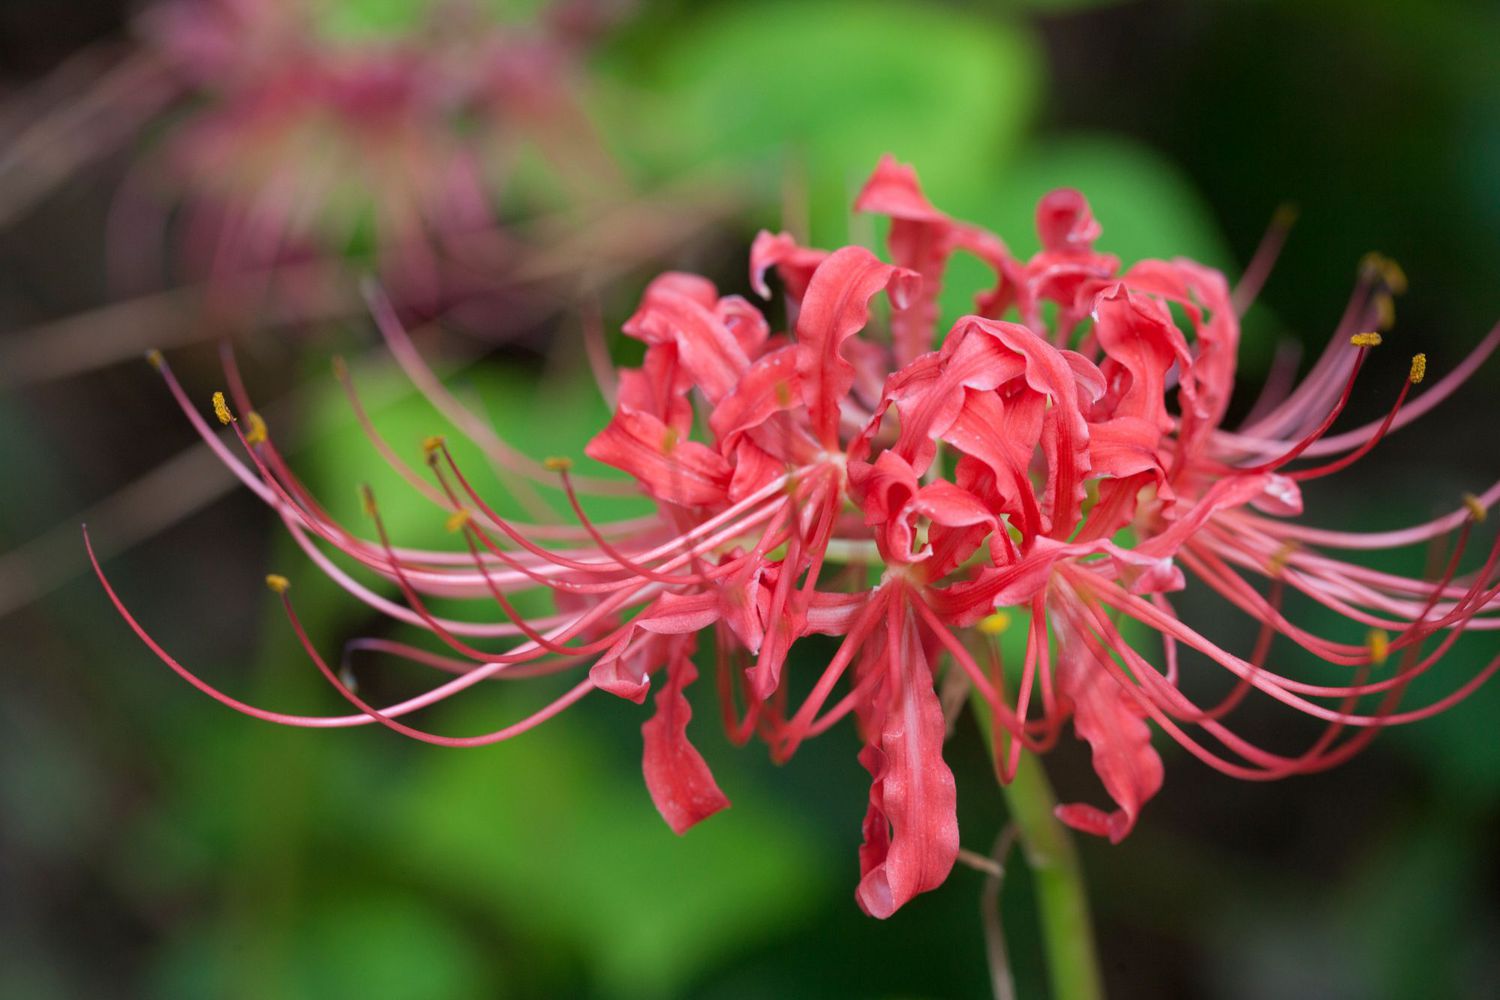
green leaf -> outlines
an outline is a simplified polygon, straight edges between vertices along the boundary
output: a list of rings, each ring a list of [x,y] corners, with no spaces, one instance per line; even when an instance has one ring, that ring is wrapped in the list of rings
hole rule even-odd
[[[606,741],[584,726],[576,709],[522,738],[488,750],[424,755],[415,779],[383,794],[384,834],[391,856],[423,879],[583,956],[594,979],[628,995],[667,995],[746,942],[758,941],[802,916],[826,893],[832,865],[820,858],[817,840],[804,822],[769,800],[739,773],[735,758],[715,770],[735,806],[677,838],[653,809],[639,772],[639,737],[611,732]],[[592,708],[645,716],[651,710],[620,702]],[[703,728],[713,725],[710,713],[701,712]]]
[[[764,180],[763,197],[777,201],[784,177],[804,176],[815,242],[843,241],[854,194],[885,151],[917,164],[925,180],[939,188],[962,178],[988,176],[1014,152],[1033,113],[1040,85],[1040,58],[1031,36],[1006,21],[944,7],[820,0],[721,8],[684,22],[663,37],[657,50],[624,71],[623,84],[650,94],[633,116],[621,108],[611,126],[623,148],[665,173],[674,165],[727,169]]]
[[[235,935],[230,924],[216,923],[187,928],[173,937],[160,957],[152,978],[152,994],[161,997],[246,996],[256,995],[329,1000],[336,998],[453,998],[501,995],[494,980],[495,963],[477,934],[468,933],[441,909],[424,904],[415,894],[344,887],[314,895],[277,938],[283,946],[268,952],[258,949],[255,963],[245,962],[244,942]]]

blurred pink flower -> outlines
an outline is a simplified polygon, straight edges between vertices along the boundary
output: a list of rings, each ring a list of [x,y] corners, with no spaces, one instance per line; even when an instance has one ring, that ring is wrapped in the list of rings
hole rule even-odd
[[[425,301],[455,279],[452,259],[496,261],[517,251],[495,233],[497,201],[523,157],[541,155],[555,184],[580,203],[620,189],[618,174],[581,106],[581,54],[611,17],[607,0],[553,0],[524,20],[507,21],[466,0],[413,7],[411,24],[344,25],[357,5],[291,0],[158,0],[141,12],[134,51],[52,118],[38,123],[0,165],[12,190],[0,193],[0,216],[13,214],[70,170],[131,140],[150,139],[153,146],[133,163],[109,223],[109,274],[120,290],[138,292],[171,277],[226,279],[311,259],[364,251],[405,298]]]
[[[1498,328],[1463,363],[1406,406],[1427,365],[1419,354],[1386,419],[1330,436],[1402,279],[1392,264],[1370,261],[1329,350],[1294,391],[1264,400],[1238,432],[1222,428],[1233,387],[1240,325],[1224,276],[1189,260],[1143,261],[1127,269],[1093,247],[1101,232],[1082,194],[1064,190],[1045,196],[1036,212],[1041,251],[1021,260],[996,236],[942,214],[925,199],[912,169],[885,159],[859,196],[858,208],[890,217],[889,264],[857,245],[825,253],[764,232],[751,247],[751,286],[767,296],[766,273],[777,271],[791,320],[779,333],[756,306],[700,277],[672,272],[655,279],[623,331],[645,345],[641,365],[618,372],[613,417],[585,452],[634,481],[580,477],[566,460],[531,461],[482,427],[425,367],[383,300],[374,305],[391,350],[436,406],[512,474],[564,489],[575,523],[521,524],[501,517],[472,487],[442,439],[428,442],[429,478],[406,466],[351,401],[382,454],[442,510],[465,543],[460,552],[396,549],[368,492],[373,539],[332,521],[283,460],[230,369],[237,423],[222,397],[215,405],[244,447],[236,456],[156,359],[183,411],[239,478],[278,512],[309,557],[360,600],[441,640],[449,655],[377,639],[362,643],[456,675],[420,697],[377,708],[346,685],[301,629],[284,578],[271,579],[309,656],[355,713],[298,718],[246,705],[207,685],[161,650],[104,584],[131,626],[167,664],[215,698],[259,718],[306,727],[378,724],[442,746],[493,743],[527,730],[596,688],[641,703],[656,685],[655,711],[643,727],[646,784],[664,819],[679,833],[730,804],[687,736],[698,637],[712,635],[721,716],[733,743],[761,736],[777,759],[852,714],[872,781],[856,897],[864,911],[882,918],[945,879],[960,849],[954,778],[943,758],[947,706],[966,693],[993,719],[996,775],[1009,782],[1024,750],[1046,751],[1070,718],[1113,807],[1069,802],[1057,814],[1074,828],[1120,841],[1164,778],[1149,722],[1224,773],[1257,780],[1327,768],[1356,752],[1384,727],[1426,717],[1463,699],[1500,666],[1498,657],[1434,703],[1403,708],[1404,691],[1467,631],[1500,629],[1496,546],[1477,570],[1458,574],[1464,548],[1500,484],[1429,524],[1371,535],[1301,526],[1300,482],[1334,473],[1451,393],[1500,341]],[[546,710],[475,738],[436,736],[401,719],[480,681],[576,670],[587,674]],[[1191,576],[1259,622],[1262,635],[1248,659],[1222,648],[1179,619],[1169,600]],[[1289,756],[1261,749],[1222,721],[1252,692],[1328,724],[1306,751]],[[1323,550],[1388,548],[1456,536],[1445,566],[1428,581],[1364,568]],[[950,256],[962,250],[989,265],[996,281],[939,341],[938,300]],[[1370,632],[1363,644],[1316,635],[1281,614],[1287,586]],[[1222,701],[1199,706],[1179,687],[1179,648],[1196,650],[1234,679]],[[1312,683],[1279,672],[1268,660],[1276,636],[1354,673],[1346,683]],[[655,516],[595,524],[579,494],[623,490],[654,499]],[[792,693],[790,647],[812,633],[839,637],[836,653]],[[434,595],[490,601],[504,619],[448,620],[426,607]],[[372,591],[330,561],[331,548],[399,587],[400,604]],[[998,639],[1012,615],[1024,621],[1024,655],[1006,671]],[[521,616],[511,597],[537,589],[553,594],[551,614]],[[470,639],[509,639],[501,652],[474,647]]]

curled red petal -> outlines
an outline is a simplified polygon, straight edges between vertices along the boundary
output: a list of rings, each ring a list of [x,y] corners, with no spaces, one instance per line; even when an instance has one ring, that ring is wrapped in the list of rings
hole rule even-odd
[[[1048,534],[1066,538],[1077,524],[1086,493],[1085,480],[1089,471],[1089,429],[1083,413],[1076,363],[1022,324],[967,317],[954,326],[949,341],[975,336],[991,336],[1025,361],[1024,376],[1027,386],[1047,401],[1041,442],[1049,471],[1042,503],[1049,513]]]
[[[662,640],[667,646],[667,681],[656,696],[656,712],[642,727],[644,745],[643,770],[647,787],[658,810],[674,833],[681,835],[698,822],[729,806],[730,802],[717,785],[705,760],[688,739],[686,729],[692,715],[691,705],[682,691],[699,676],[691,657],[694,643],[691,634]]]
[[[1039,202],[1036,214],[1036,226],[1044,251],[1054,253],[1091,250],[1093,242],[1101,233],[1101,227],[1095,219],[1085,196],[1075,189],[1057,189],[1044,196]]]
[[[1061,643],[1058,652],[1056,674],[1059,697],[1072,704],[1075,733],[1090,744],[1095,772],[1118,808],[1108,813],[1090,804],[1074,803],[1057,806],[1056,814],[1062,822],[1083,832],[1106,837],[1116,844],[1130,832],[1143,804],[1160,789],[1163,779],[1163,762],[1150,743],[1150,731],[1139,703],[1122,687],[1123,682],[1111,673],[1084,639],[1067,627],[1059,628]],[[1065,616],[1053,615],[1055,621]]]
[[[700,443],[682,440],[677,428],[670,428],[655,416],[622,408],[615,415],[608,426],[591,440],[584,450],[587,456],[633,475],[646,491],[657,500],[688,506],[716,505],[727,502],[732,469],[720,455]]]
[[[754,239],[750,253],[751,287],[763,298],[769,298],[771,293],[765,279],[765,272],[775,266],[789,298],[794,302],[802,302],[815,269],[829,256],[827,251],[803,247],[788,233],[773,233],[763,230]]]
[[[938,887],[946,878],[959,852],[955,781],[941,754],[946,725],[912,610],[906,608],[894,614],[891,627],[896,630],[886,662],[890,673],[888,699],[878,723],[879,735],[859,756],[872,777],[870,804],[864,825],[865,839],[860,852],[862,875],[855,898],[867,914],[884,920],[917,894]]]
[[[1171,431],[1173,422],[1165,407],[1167,372],[1177,363],[1186,371],[1192,360],[1185,340],[1177,329],[1167,308],[1159,302],[1140,296],[1132,296],[1124,285],[1118,285],[1094,301],[1095,335],[1109,360],[1107,364],[1114,379],[1114,397],[1109,401],[1112,417],[1146,420],[1155,426],[1159,436]]]
[[[899,266],[908,268],[922,275],[922,286],[907,307],[894,309],[891,318],[891,332],[896,364],[902,365],[932,348],[938,314],[938,299],[946,266],[952,250],[954,224],[948,216],[933,207],[922,192],[914,169],[887,155],[882,160],[856,200],[855,210],[888,215],[892,220],[888,240],[892,260]]]
[[[663,644],[663,637],[690,635],[713,625],[723,614],[715,595],[710,593],[689,595],[666,593],[661,595],[644,611],[630,622],[630,627],[590,669],[590,679],[599,689],[637,703],[643,702],[648,690],[651,673],[668,664],[670,648]]]
[[[854,382],[854,368],[842,353],[844,342],[864,328],[869,319],[869,301],[882,290],[888,290],[894,307],[901,308],[909,302],[920,284],[920,278],[912,272],[884,263],[862,247],[847,246],[834,252],[814,271],[797,321],[797,368],[801,378],[802,393],[814,433],[830,450],[837,448],[841,402]]]
[[[702,391],[710,402],[718,402],[733,388],[750,365],[741,343],[718,316],[719,299],[712,284],[695,276],[670,273],[657,278],[648,289],[638,310],[625,325],[625,332],[652,345],[674,344],[682,366],[693,386]]]

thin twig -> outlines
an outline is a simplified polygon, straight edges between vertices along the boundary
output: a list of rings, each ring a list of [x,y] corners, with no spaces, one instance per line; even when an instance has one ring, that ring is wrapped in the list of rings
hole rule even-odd
[[[990,865],[980,893],[980,907],[994,1000],[1015,1000],[1015,988],[1004,937],[1000,901],[1005,869],[1005,859],[1017,840],[1018,832],[1014,824],[1008,822],[998,835],[989,861]]]

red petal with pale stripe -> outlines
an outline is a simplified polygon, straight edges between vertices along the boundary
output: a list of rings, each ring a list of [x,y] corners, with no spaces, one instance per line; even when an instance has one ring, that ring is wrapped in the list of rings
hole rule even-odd
[[[957,856],[959,844],[954,777],[941,756],[946,725],[912,610],[904,608],[893,614],[892,628],[899,628],[899,635],[889,636],[891,650],[884,659],[889,699],[882,717],[877,717],[878,741],[866,747],[859,758],[873,777],[861,856],[862,877],[856,893],[858,904],[870,916],[885,919],[917,894],[937,887],[945,880]]]

